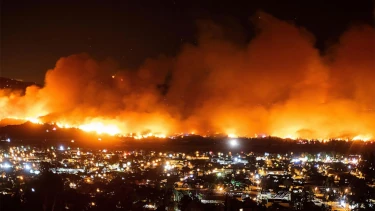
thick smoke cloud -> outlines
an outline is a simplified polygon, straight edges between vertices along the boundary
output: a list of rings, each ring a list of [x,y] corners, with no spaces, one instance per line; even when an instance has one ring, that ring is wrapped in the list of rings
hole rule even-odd
[[[257,30],[256,36],[248,43],[228,38],[226,28],[209,21],[199,21],[199,41],[197,45],[185,44],[178,55],[173,58],[164,57],[146,60],[138,70],[121,70],[116,67],[115,62],[108,60],[100,62],[85,54],[74,55],[59,59],[54,69],[47,71],[44,88],[29,87],[24,96],[4,90],[0,93],[1,118],[12,117],[40,117],[45,121],[59,122],[75,126],[96,123],[115,126],[123,133],[145,133],[150,132],[168,134],[187,132],[206,134],[220,133],[247,136],[262,134],[296,138],[375,138],[375,86],[374,39],[375,29],[365,25],[351,27],[341,37],[337,43],[329,48],[323,56],[314,47],[314,36],[304,29],[297,27],[291,23],[279,20],[261,11],[252,20]]]

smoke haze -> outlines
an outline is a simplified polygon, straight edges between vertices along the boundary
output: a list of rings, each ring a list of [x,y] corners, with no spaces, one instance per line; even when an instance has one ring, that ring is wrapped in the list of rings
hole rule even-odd
[[[189,133],[210,134],[219,133],[252,136],[264,134],[282,137],[374,139],[375,135],[375,57],[374,28],[367,25],[353,25],[341,36],[338,42],[328,48],[322,56],[314,46],[314,36],[304,29],[285,21],[279,20],[266,13],[260,12],[251,19],[257,30],[256,36],[248,43],[228,38],[228,29],[209,21],[198,21],[199,41],[197,45],[185,44],[177,56],[173,58],[161,56],[155,59],[149,59],[137,70],[126,70],[117,68],[116,63],[110,60],[97,61],[86,54],[73,55],[59,59],[54,69],[48,70],[45,77],[45,86],[41,88],[32,86],[27,88],[25,95],[7,90],[0,90],[0,119],[11,118],[38,118],[44,122],[56,122],[66,126],[96,127],[122,133],[150,133],[159,134]]]

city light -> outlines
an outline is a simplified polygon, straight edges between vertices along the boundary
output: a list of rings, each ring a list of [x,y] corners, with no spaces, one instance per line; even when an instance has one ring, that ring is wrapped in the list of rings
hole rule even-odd
[[[344,207],[345,207],[346,204],[344,200],[341,200],[340,203],[341,206]]]
[[[4,164],[0,164],[1,167],[5,169],[7,169],[12,167],[12,165],[8,163],[2,163]]]
[[[141,171],[149,171],[157,166],[152,164],[163,164],[163,173],[159,175],[161,181],[165,181],[173,176],[179,177],[178,180],[183,184],[175,184],[175,186],[180,187],[185,183],[190,183],[197,180],[202,175],[215,175],[217,178],[216,188],[217,194],[227,194],[233,191],[232,186],[235,179],[232,179],[229,183],[222,179],[235,175],[244,174],[252,182],[247,188],[254,188],[258,195],[257,199],[278,196],[278,193],[273,193],[269,196],[260,192],[261,179],[266,181],[270,179],[274,182],[282,181],[285,175],[291,174],[290,165],[298,167],[302,162],[294,163],[290,161],[295,159],[300,161],[305,159],[304,168],[317,168],[319,174],[326,175],[326,171],[335,163],[340,162],[347,166],[352,165],[358,173],[350,172],[358,178],[363,178],[362,173],[358,171],[357,166],[353,166],[352,160],[361,161],[361,155],[339,156],[321,155],[291,154],[293,153],[283,155],[270,153],[258,153],[258,154],[238,152],[212,152],[196,151],[189,153],[183,153],[184,157],[181,157],[182,153],[172,152],[149,152],[143,155],[144,151],[126,151],[118,150],[114,151],[108,148],[97,150],[91,150],[79,147],[76,151],[73,147],[67,151],[59,149],[63,146],[60,144],[55,152],[56,147],[49,146],[45,148],[25,148],[9,147],[7,150],[0,153],[0,158],[10,158],[9,162],[0,163],[2,169],[11,168],[16,172],[18,167],[22,169],[27,170],[26,174],[16,176],[16,181],[25,183],[36,178],[35,175],[40,174],[40,168],[39,164],[42,160],[52,159],[46,162],[65,163],[57,168],[51,168],[51,172],[66,175],[72,174],[76,175],[80,174],[85,175],[82,179],[78,178],[73,180],[69,180],[67,187],[80,190],[82,182],[89,184],[95,184],[98,179],[106,182],[110,182],[118,172],[132,175],[135,168]],[[304,176],[309,176],[308,170],[295,172],[291,178],[293,182],[303,186],[304,182],[300,180],[302,171]],[[325,192],[345,195],[349,192],[348,188],[340,189],[324,187]],[[208,166],[216,166],[211,169],[207,169],[195,164],[194,160],[199,160],[202,159],[207,161]],[[200,181],[199,183],[187,186],[192,190],[197,189],[201,190],[205,188]],[[156,183],[148,178],[143,182],[137,178],[133,178],[135,180],[142,185],[154,184]],[[282,200],[290,200],[288,190],[284,190],[280,197],[287,197]],[[115,154],[121,155],[116,163],[111,163],[111,157]],[[106,189],[97,188],[92,191],[96,194],[104,193]],[[0,178],[12,178],[12,174],[0,173]],[[244,167],[240,168],[233,172],[232,167],[238,164],[244,164]],[[247,165],[260,165],[253,170],[245,169]],[[324,188],[314,185],[314,194],[319,194],[319,188]],[[323,158],[318,160],[322,163],[317,167],[314,159],[318,159],[319,156]],[[304,189],[292,190],[296,194],[302,193]],[[249,162],[246,157],[252,156],[255,163]],[[286,168],[280,171],[271,169],[277,167]],[[344,199],[339,199],[336,204],[342,205]],[[132,178],[122,176],[122,180],[128,180]],[[336,175],[331,176],[336,180],[341,179]],[[29,155],[33,155],[32,159],[27,161]],[[160,182],[159,186],[164,188],[164,183]],[[188,168],[188,171],[181,171],[183,168]],[[260,175],[272,175],[270,178]],[[258,161],[265,161],[263,166]],[[77,156],[79,153],[86,156]],[[30,190],[35,193],[35,188]],[[60,154],[65,156],[56,156]],[[324,158],[331,158],[328,160]],[[27,160],[25,163],[23,159]]]
[[[50,1],[45,3],[29,1],[25,4],[9,0],[1,8],[2,55],[0,77],[0,208],[19,210],[183,210],[338,210],[342,211],[375,209],[375,140],[374,1],[315,1],[310,3],[279,1],[277,5],[258,1],[183,1],[179,0],[157,1],[123,1],[119,3],[103,1]]]
[[[235,139],[231,139],[229,142],[229,143],[231,147],[235,147],[239,145],[237,140]]]

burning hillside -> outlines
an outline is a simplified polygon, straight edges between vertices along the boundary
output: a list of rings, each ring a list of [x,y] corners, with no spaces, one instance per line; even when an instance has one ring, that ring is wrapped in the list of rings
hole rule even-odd
[[[153,134],[162,137],[169,134],[182,133],[213,134],[218,133],[233,134],[239,136],[254,136],[258,134],[295,138],[342,138],[368,140],[375,138],[375,82],[374,43],[375,29],[366,25],[351,26],[340,38],[339,42],[329,47],[323,55],[314,47],[314,37],[309,32],[290,23],[276,19],[268,14],[260,12],[253,21],[258,30],[256,37],[247,44],[227,38],[227,29],[208,21],[199,22],[199,41],[197,45],[185,44],[178,55],[173,58],[161,56],[156,59],[149,59],[137,70],[119,69],[112,60],[97,61],[86,54],[81,54],[64,57],[58,60],[55,67],[46,73],[44,87],[29,86],[24,93],[4,89],[0,90],[0,119],[15,119],[36,122],[54,122],[60,127],[76,127],[86,131],[94,131],[111,134],[134,134],[139,137]]]

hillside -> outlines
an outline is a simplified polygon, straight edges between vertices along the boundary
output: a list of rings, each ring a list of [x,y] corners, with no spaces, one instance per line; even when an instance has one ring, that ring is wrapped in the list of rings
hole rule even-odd
[[[14,79],[7,78],[3,77],[0,77],[0,89],[5,89],[18,90],[25,91],[28,86],[35,85],[39,87],[43,87],[42,86],[33,82],[26,82]]]

